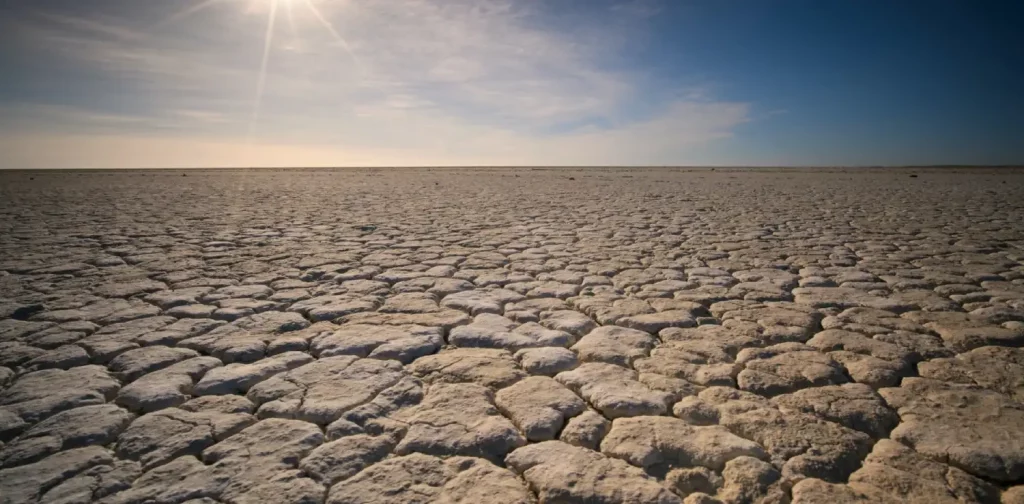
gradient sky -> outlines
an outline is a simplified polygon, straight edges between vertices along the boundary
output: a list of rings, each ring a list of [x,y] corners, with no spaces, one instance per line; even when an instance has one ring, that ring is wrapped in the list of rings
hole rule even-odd
[[[858,0],[93,0],[8,0],[0,4],[0,168],[99,167],[486,165],[809,165],[1019,164],[1024,156],[1024,2]]]

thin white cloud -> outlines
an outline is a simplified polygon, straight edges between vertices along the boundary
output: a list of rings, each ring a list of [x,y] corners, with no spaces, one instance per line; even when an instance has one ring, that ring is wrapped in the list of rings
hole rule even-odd
[[[612,10],[619,13],[644,18],[652,17],[658,14],[662,11],[662,6],[660,2],[656,0],[628,0],[613,6]]]
[[[15,118],[0,125],[7,135],[31,133],[37,144],[60,145],[68,152],[78,151],[103,166],[237,165],[554,164],[685,164],[689,150],[731,136],[737,126],[749,121],[749,104],[714,100],[698,89],[657,90],[643,73],[609,69],[608,60],[618,52],[620,40],[542,26],[536,3],[507,0],[371,0],[367,1],[311,0],[318,12],[306,8],[303,1],[291,1],[278,15],[259,121],[254,130],[257,147],[245,144],[247,124],[256,91],[268,2],[222,1],[166,25],[129,17],[84,19],[49,13],[18,20],[18,36],[42,58],[75,67],[112,88],[98,91],[118,94],[139,107],[130,114],[109,111],[88,102],[57,109],[48,104],[22,104]],[[7,159],[8,165],[69,166],[84,158],[34,160],[28,154]],[[635,2],[623,8],[642,22],[652,3]],[[192,162],[173,153],[181,142],[204,146],[192,150]],[[106,146],[121,143],[119,159],[89,144]],[[98,121],[105,116],[133,118],[119,130],[115,121]],[[293,162],[271,155],[270,151],[296,156]],[[76,120],[61,122],[61,111]],[[586,31],[600,34],[600,25]]]

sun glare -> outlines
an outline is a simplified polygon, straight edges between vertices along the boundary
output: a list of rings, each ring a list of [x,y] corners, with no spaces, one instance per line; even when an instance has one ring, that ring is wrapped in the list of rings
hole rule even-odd
[[[251,142],[259,116],[266,85],[268,68],[275,34],[279,7],[283,7],[287,18],[289,30],[293,36],[297,31],[294,9],[305,8],[310,15],[330,36],[339,47],[344,50],[358,68],[360,64],[353,50],[318,5],[319,0],[248,0],[243,8],[250,12],[267,12],[267,21],[262,41],[262,50],[250,122],[248,129],[248,137]],[[179,22],[216,5],[228,3],[240,3],[235,0],[196,0],[182,9],[175,12],[159,21],[153,28]]]
[[[269,60],[270,51],[272,46],[276,17],[279,0],[268,0],[270,3],[270,9],[264,41],[264,46],[258,78],[256,94],[253,106],[253,111],[248,130],[248,141],[251,142],[257,121],[258,121],[266,80],[267,68]]]

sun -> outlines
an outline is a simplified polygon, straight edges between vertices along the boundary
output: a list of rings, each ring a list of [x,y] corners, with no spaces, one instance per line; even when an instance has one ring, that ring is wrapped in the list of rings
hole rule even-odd
[[[258,120],[267,78],[267,70],[277,24],[278,10],[283,7],[290,26],[295,32],[295,18],[293,11],[299,7],[304,7],[348,55],[355,64],[357,69],[360,67],[359,61],[346,41],[317,5],[320,0],[248,0],[243,9],[248,12],[267,12],[267,20],[265,32],[262,41],[262,55],[252,109],[248,136],[251,142],[255,126]],[[197,1],[162,20],[158,25],[163,25],[180,21],[218,4],[239,4],[241,0],[197,0]]]

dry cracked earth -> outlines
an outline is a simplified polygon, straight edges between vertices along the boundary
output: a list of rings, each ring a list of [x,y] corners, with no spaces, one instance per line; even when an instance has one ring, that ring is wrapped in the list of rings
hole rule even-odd
[[[435,169],[429,170],[9,172],[0,177],[0,503],[671,503],[1024,502],[1024,171],[906,170]]]

